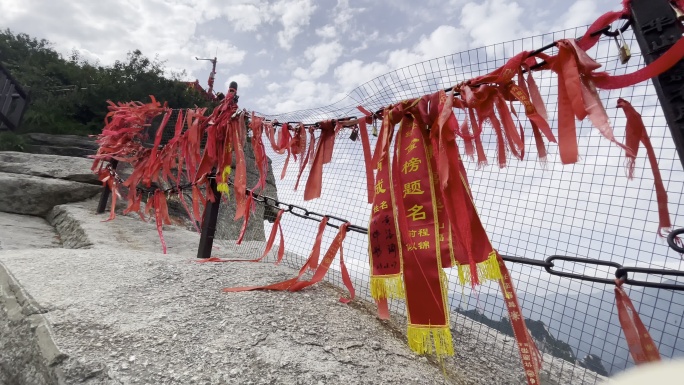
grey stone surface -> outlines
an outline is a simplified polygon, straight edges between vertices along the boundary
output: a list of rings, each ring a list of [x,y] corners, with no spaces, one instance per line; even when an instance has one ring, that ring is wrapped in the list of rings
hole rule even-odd
[[[29,133],[25,135],[25,139],[33,144],[41,145],[64,146],[73,146],[97,150],[99,146],[96,143],[95,139],[87,136],[73,135],[59,135],[40,133]]]
[[[60,241],[58,236],[53,227],[44,219],[39,217],[6,213],[0,211],[0,250],[14,250],[32,248],[52,248],[60,246]]]
[[[60,205],[54,207],[46,216],[47,221],[60,235],[60,241],[64,247],[72,249],[87,248],[93,245],[85,230],[83,224],[77,220],[77,215],[69,215],[69,207],[65,205]],[[96,211],[91,208],[90,213],[94,213]],[[78,210],[78,208],[74,208],[71,210]]]
[[[113,222],[101,222],[107,215],[94,215],[95,200],[56,206],[47,218],[57,227],[65,247],[90,247],[82,250],[60,249],[0,251],[0,349],[0,376],[0,384],[132,384],[436,384],[441,383],[483,385],[500,384],[525,384],[514,339],[455,313],[451,319],[456,356],[440,362],[413,354],[405,343],[405,317],[396,313],[390,323],[376,319],[374,306],[363,301],[369,294],[359,289],[359,299],[346,306],[337,301],[341,292],[325,282],[297,293],[265,292],[221,293],[223,287],[262,285],[294,277],[297,270],[265,263],[196,264],[194,260],[198,239],[195,233],[171,227],[165,233],[172,254],[162,256],[154,223],[144,223],[136,216],[120,216]],[[601,380],[601,375],[544,354],[542,385],[594,384]],[[222,257],[242,258],[263,247],[263,241],[221,249]],[[340,283],[339,272],[330,270],[328,278]],[[401,310],[402,304],[393,304],[392,309]],[[357,281],[357,289],[368,285]]]
[[[19,287],[0,262],[0,384],[7,385],[45,385],[59,383],[52,375],[47,363],[43,358],[40,346],[28,318],[22,314],[22,305],[15,294]],[[41,315],[32,316],[34,322],[41,323],[37,318]]]
[[[24,134],[24,138],[27,143],[25,150],[31,153],[57,155],[73,157],[85,157],[96,153],[98,146],[93,139],[85,136],[67,135],[57,135],[38,133]]]
[[[300,293],[254,292],[221,293],[223,287],[263,284],[292,277],[294,270],[263,264],[197,264],[182,256],[120,249],[85,250],[33,250],[0,252],[0,260],[12,273],[19,283],[46,312],[57,350],[42,358],[63,372],[67,383],[78,383],[89,378],[90,383],[209,384],[310,384],[329,383],[360,384],[377,383],[400,384],[431,384],[456,383],[444,378],[439,368],[411,355],[404,342],[397,338],[370,314],[341,304],[335,291],[321,285]]]
[[[36,176],[40,177],[51,178],[101,185],[97,177],[90,169],[92,165],[92,160],[81,158],[68,157],[55,155],[47,155],[33,154],[18,152],[0,152],[0,172]]]
[[[156,229],[156,225],[152,219],[148,222],[143,222],[137,214],[123,215],[121,206],[115,220],[106,222],[110,212],[98,215],[96,213],[97,199],[92,199],[87,201],[57,206],[47,215],[47,220],[56,228],[65,247],[74,248],[83,248],[90,247],[98,249],[126,249],[132,252],[141,251],[156,252],[161,253],[162,249],[161,242]],[[168,253],[181,254],[192,258],[196,255],[200,237],[198,233],[186,230],[176,226],[164,226],[163,231]]]
[[[40,145],[26,144],[23,149],[28,153],[50,155],[64,156],[68,157],[85,158],[96,153],[96,150],[85,148],[71,146],[67,147],[60,146]]]
[[[55,206],[61,204],[80,201],[93,197],[101,191],[101,187],[94,185],[57,179],[45,178],[19,174],[13,174],[0,172],[0,211],[11,213],[41,216],[45,215]]]

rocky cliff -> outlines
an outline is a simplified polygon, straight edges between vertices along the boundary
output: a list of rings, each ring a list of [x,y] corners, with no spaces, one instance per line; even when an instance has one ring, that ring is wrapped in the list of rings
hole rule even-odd
[[[5,152],[4,158],[0,158],[0,162],[14,167],[13,171],[5,171],[0,164],[0,172],[17,174],[17,162],[26,165],[31,162],[33,169],[48,168],[54,171],[60,168],[80,167],[80,174],[88,174],[91,162],[78,160],[72,165],[63,158],[49,156],[64,156],[80,158],[85,158],[96,153],[98,147],[93,138],[69,135],[54,135],[33,133],[24,135],[25,146],[24,150],[28,153],[37,154],[33,157]],[[232,240],[237,239],[242,225],[242,221],[234,221],[235,209],[234,200],[228,199],[227,203],[222,202],[220,211],[216,237],[221,239]],[[263,220],[274,221],[276,211],[268,208],[264,209],[264,205],[256,205],[256,211],[252,214],[246,233],[245,240],[254,240],[261,241],[265,239],[263,224]],[[18,191],[29,189],[37,192],[35,184],[39,182],[29,177],[19,177],[15,176],[5,176],[0,184],[7,184],[6,190],[13,186],[14,196],[22,195]],[[249,189],[255,185],[259,177],[251,145],[247,143],[245,147],[245,155],[247,166],[247,185]],[[192,227],[183,207],[178,200],[171,199],[169,203],[170,213],[180,219],[184,219],[188,228]],[[277,199],[277,188],[269,160],[267,179],[267,186],[263,194]],[[54,186],[50,189],[42,186],[40,191],[54,191],[53,195],[63,195],[72,193],[65,183],[58,181],[50,181]],[[73,199],[82,200],[94,195],[92,187],[87,187]],[[15,206],[28,207],[26,200],[37,201],[33,196],[25,196],[22,201],[17,201]],[[47,213],[45,207],[40,207],[30,212],[31,215],[43,215]],[[120,165],[119,173],[125,177],[129,172],[126,165]],[[91,183],[98,183],[94,176],[85,178]],[[55,202],[47,202],[53,207]],[[79,189],[75,189],[73,193],[77,193]],[[9,197],[9,191],[4,194]],[[49,181],[42,181],[45,185]]]

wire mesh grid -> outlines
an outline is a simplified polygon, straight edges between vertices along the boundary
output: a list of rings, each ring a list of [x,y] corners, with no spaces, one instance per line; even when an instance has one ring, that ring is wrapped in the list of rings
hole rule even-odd
[[[597,132],[588,121],[577,123],[580,163],[562,166],[556,144],[548,144],[548,164],[538,161],[530,127],[525,127],[526,153],[524,161],[510,160],[504,169],[495,165],[496,137],[492,130],[484,129],[482,139],[490,164],[480,170],[472,160],[463,157],[478,210],[492,242],[502,254],[542,260],[551,254],[595,258],[632,266],[682,270],[682,259],[657,236],[658,215],[653,176],[643,148],[637,159],[634,180],[627,180],[624,152]],[[596,383],[600,377],[593,374],[611,375],[632,365],[615,310],[613,288],[603,284],[551,276],[541,268],[508,263],[531,332],[544,354],[545,363],[569,372],[562,383]],[[345,99],[328,106],[276,115],[260,114],[269,119],[313,123],[321,120],[358,115],[357,105],[373,111],[394,102],[430,93],[493,70],[518,51],[535,49],[559,39],[582,36],[585,26],[474,49],[411,65],[373,79],[352,91]],[[303,202],[303,182],[298,191],[293,191],[300,162],[290,162],[283,179],[279,178],[286,159],[266,146],[276,178],[268,176],[273,188],[267,195],[276,195],[281,201],[301,205],[309,210],[345,218],[353,224],[367,226],[371,207],[366,201],[366,187],[361,142],[349,140],[350,130],[342,130],[337,137],[332,162],[324,167],[322,198]],[[642,115],[653,144],[668,194],[670,214],[676,228],[684,223],[683,187],[684,175],[652,84],[648,82],[627,88],[600,92],[619,142],[625,142],[625,118],[615,106],[619,96],[629,100]],[[667,290],[632,288],[627,291],[664,357],[684,356],[684,330],[681,325],[684,308],[684,294]],[[472,320],[468,333],[482,340],[491,339],[492,328],[512,336],[506,310],[496,284],[483,285],[475,292],[452,283],[448,292],[454,321]],[[287,265],[299,269],[310,252],[319,223],[286,214],[282,217]],[[633,54],[627,66],[619,63],[618,49],[612,39],[604,37],[589,53],[611,74],[631,73],[644,65],[631,29],[624,34]],[[367,236],[350,231],[344,243],[345,258],[358,294],[368,298]],[[249,259],[261,255],[264,238],[271,232],[271,223],[256,215],[244,246],[236,246],[233,239],[217,241],[218,253],[233,253]],[[546,103],[551,127],[556,131],[557,107],[556,76],[547,71],[534,73]],[[599,267],[567,262],[557,264],[558,270],[609,278],[615,272]],[[519,359],[516,345],[509,344],[490,351],[491,359]],[[336,232],[329,227],[324,234],[323,246],[326,250]],[[332,284],[343,286],[338,272],[327,275]],[[403,314],[403,302],[392,303],[391,311]],[[454,329],[457,352],[463,330]],[[224,216],[218,228],[234,225]],[[658,282],[660,277],[636,277]],[[309,172],[306,167],[301,180],[305,182]],[[231,201],[221,209],[230,210]],[[376,139],[371,135],[371,149]]]

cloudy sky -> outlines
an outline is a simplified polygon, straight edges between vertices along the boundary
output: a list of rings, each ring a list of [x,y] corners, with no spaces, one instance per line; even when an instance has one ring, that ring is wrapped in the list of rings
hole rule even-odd
[[[168,68],[187,71],[190,80],[197,78],[205,85],[210,69],[210,63],[195,60],[194,56],[209,57],[218,56],[217,87],[224,92],[229,81],[236,80],[240,84],[241,106],[267,113],[288,111],[325,104],[340,98],[356,86],[388,71],[424,60],[471,48],[587,24],[604,12],[621,6],[619,0],[516,0],[425,0],[418,2],[407,0],[152,0],[141,1],[123,0],[93,1],[85,0],[0,0],[0,27],[53,41],[57,50],[66,54],[77,48],[86,58],[106,64],[125,57],[129,50],[140,49],[146,55],[167,61]]]

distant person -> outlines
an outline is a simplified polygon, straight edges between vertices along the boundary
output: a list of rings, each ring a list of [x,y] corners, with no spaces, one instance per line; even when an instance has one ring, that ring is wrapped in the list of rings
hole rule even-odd
[[[216,98],[218,101],[222,101],[225,97],[225,95],[223,93],[219,92],[216,94]]]

